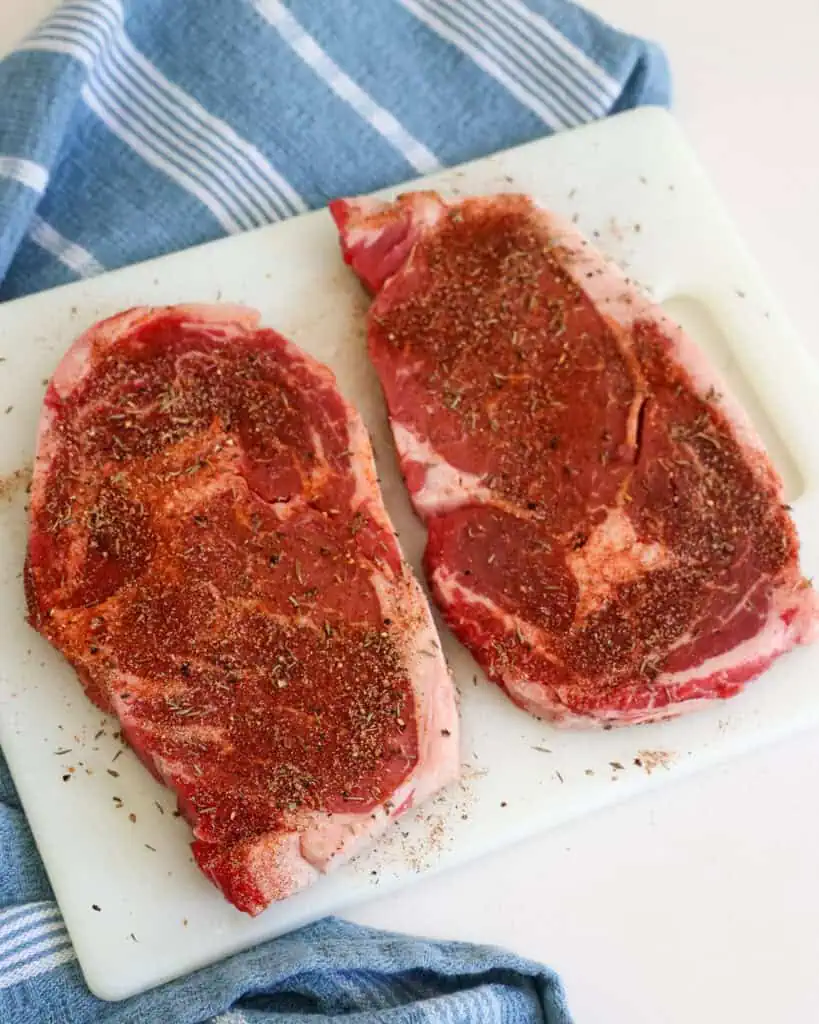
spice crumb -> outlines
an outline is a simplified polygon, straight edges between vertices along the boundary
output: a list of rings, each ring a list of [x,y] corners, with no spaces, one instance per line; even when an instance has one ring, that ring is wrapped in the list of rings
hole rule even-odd
[[[129,817],[129,819],[132,823],[136,823],[136,817],[135,813],[131,812],[128,817]]]

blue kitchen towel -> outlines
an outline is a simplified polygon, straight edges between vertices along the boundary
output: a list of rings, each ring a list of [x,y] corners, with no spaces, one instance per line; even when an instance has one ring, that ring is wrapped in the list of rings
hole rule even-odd
[[[368,191],[642,104],[667,104],[670,87],[665,59],[657,47],[613,29],[563,0],[91,0],[68,0],[0,65],[0,299],[7,299],[324,206],[334,196]],[[213,1020],[234,1024],[319,1020],[395,1024],[448,1021],[567,1024],[569,1017],[559,980],[549,969],[496,949],[389,935],[330,919],[118,1005],[99,1002],[86,988],[4,762],[0,755],[0,1020],[2,1024],[179,1023]]]
[[[378,931],[330,918],[152,991],[115,1004],[101,1001],[90,994],[84,983],[3,758],[0,753],[0,1023],[7,1024],[165,1024],[304,1024],[321,1021],[369,1024],[571,1024],[560,982],[552,970],[498,949],[453,942],[433,942]]]
[[[325,206],[335,196],[366,192],[642,104],[666,104],[670,98],[666,59],[656,46],[618,31],[564,0],[129,0],[68,0],[0,65],[0,300],[8,299]]]

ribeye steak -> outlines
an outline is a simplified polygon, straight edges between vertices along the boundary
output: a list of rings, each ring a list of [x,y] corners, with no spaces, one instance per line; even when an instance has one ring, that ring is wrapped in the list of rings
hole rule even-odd
[[[339,394],[332,373],[274,332],[257,327],[258,314],[239,307],[176,307],[128,310],[89,329],[67,351],[45,393],[33,483],[26,583],[31,623],[68,657],[93,701],[119,718],[125,736],[153,774],[173,789],[194,833],[193,852],[201,868],[239,909],[252,914],[303,887],[362,847],[400,813],[455,778],[459,766],[455,696],[424,597],[401,555],[380,497],[369,440],[360,418]]]
[[[749,423],[691,340],[573,228],[520,195],[473,198],[451,205],[429,192],[406,194],[390,205],[367,199],[333,203],[345,258],[375,297],[369,313],[369,349],[383,386],[402,470],[416,509],[429,528],[425,562],[433,592],[450,626],[489,674],[520,706],[562,724],[633,723],[663,718],[737,692],[780,654],[817,634],[817,597],[798,569],[798,539],[783,502],[781,483]]]

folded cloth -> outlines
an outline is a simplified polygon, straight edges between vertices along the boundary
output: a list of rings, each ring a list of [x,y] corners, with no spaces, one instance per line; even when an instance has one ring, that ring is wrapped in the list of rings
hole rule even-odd
[[[368,191],[642,104],[669,102],[668,74],[663,54],[652,45],[612,29],[590,14],[562,0],[345,0],[321,4],[303,0],[68,0],[0,65],[0,298],[7,299],[324,206],[334,196]],[[569,1022],[560,980],[548,969],[494,948],[432,942],[372,931],[331,918],[138,997],[114,1005],[98,1001],[86,988],[5,765],[0,756],[0,1021],[9,1024],[244,1022],[327,1020],[398,1024],[444,1022]]]
[[[552,970],[498,949],[455,942],[434,942],[372,930],[331,917],[147,993],[118,1003],[101,1002],[86,989],[3,758],[0,754],[0,1019],[5,1024],[192,1024],[207,1020],[215,1024],[294,1024],[343,1021],[347,1024],[524,1024],[571,1024],[561,984]]]
[[[656,46],[617,31],[565,0],[346,0],[68,0],[0,65],[0,299],[8,299],[325,206],[335,196],[366,192],[642,104],[667,104],[670,95],[666,59]]]

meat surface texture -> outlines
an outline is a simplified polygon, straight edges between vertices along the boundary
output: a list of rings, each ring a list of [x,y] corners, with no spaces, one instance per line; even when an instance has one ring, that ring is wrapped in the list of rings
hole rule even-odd
[[[343,255],[374,296],[368,323],[369,350],[383,387],[402,471],[417,512],[429,528],[425,564],[432,589],[449,625],[493,680],[520,706],[559,725],[620,724],[655,721],[736,693],[790,647],[816,637],[818,597],[799,571],[797,535],[783,503],[782,485],[742,409],[731,399],[694,343],[571,226],[519,194],[445,202],[433,192],[406,194],[388,205],[370,199],[337,201],[330,207],[340,231]]]
[[[459,767],[455,695],[423,594],[401,555],[378,489],[368,436],[358,414],[341,398],[331,372],[271,330],[260,329],[255,311],[237,307],[178,306],[134,309],[101,322],[82,335],[65,354],[45,394],[31,497],[31,527],[25,578],[31,623],[71,661],[93,702],[118,717],[125,737],[151,772],[173,790],[194,833],[193,852],[200,867],[236,907],[253,915],[296,891],[364,847],[398,815],[454,779]]]

